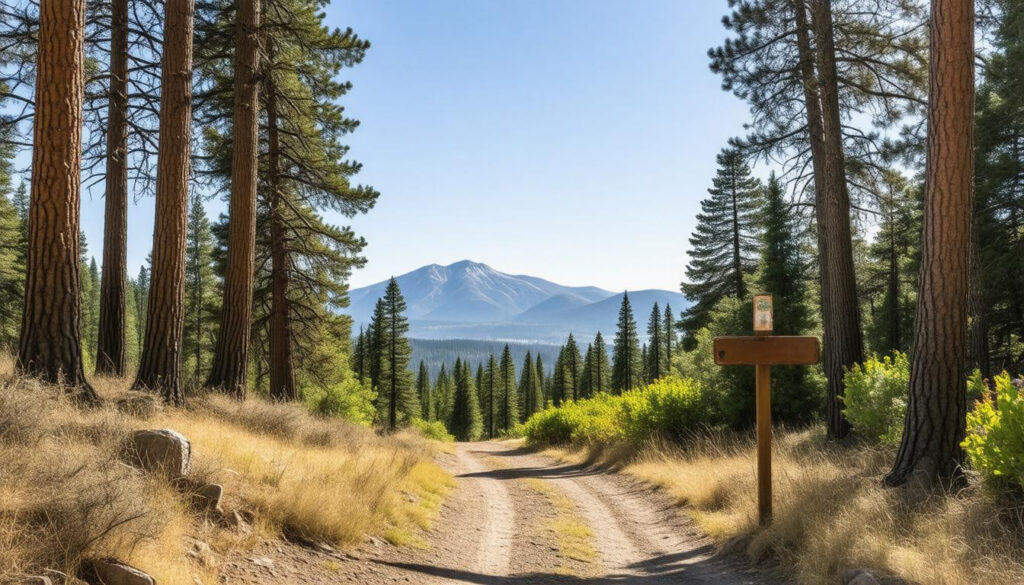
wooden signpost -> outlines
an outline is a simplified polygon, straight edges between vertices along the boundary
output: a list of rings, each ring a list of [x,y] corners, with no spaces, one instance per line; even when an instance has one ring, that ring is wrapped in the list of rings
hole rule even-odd
[[[772,365],[810,365],[820,361],[820,345],[817,336],[772,336],[773,326],[773,304],[771,295],[761,294],[754,296],[754,336],[720,337],[714,339],[714,358],[717,365],[754,365],[756,369],[756,417],[758,452],[758,498],[760,523],[764,526],[771,521],[772,511],[771,441],[772,437],[770,371]]]

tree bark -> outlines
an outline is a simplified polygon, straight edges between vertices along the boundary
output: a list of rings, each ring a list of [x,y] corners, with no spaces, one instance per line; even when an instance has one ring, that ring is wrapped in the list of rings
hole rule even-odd
[[[228,246],[220,326],[210,373],[206,385],[243,398],[246,393],[248,358],[253,300],[257,189],[259,105],[258,97],[260,52],[259,43],[260,0],[238,0],[236,31],[232,171],[228,234]]]
[[[291,338],[290,308],[288,296],[291,265],[283,215],[284,211],[280,182],[280,144],[276,87],[270,74],[265,79],[268,134],[268,155],[267,180],[270,193],[271,245],[271,289],[272,293],[270,327],[270,396],[277,400],[295,400],[297,396],[295,384]]]
[[[128,71],[128,0],[111,0],[111,62],[108,116],[104,235],[96,366],[96,374],[124,375],[126,354],[125,341],[125,308],[127,273],[126,261],[128,180],[127,149],[128,127],[127,117]]]
[[[815,43],[812,50],[805,0],[795,0],[800,66],[803,79],[814,176],[817,237],[819,260],[824,346],[824,368],[828,380],[827,433],[830,439],[841,439],[849,433],[850,427],[842,413],[843,379],[845,369],[863,360],[863,339],[853,260],[849,194],[847,189],[838,97],[831,4],[829,0],[811,0],[812,20]]]
[[[66,384],[88,402],[98,402],[98,397],[85,378],[82,358],[80,320],[79,233],[81,146],[83,113],[85,0],[42,0],[39,4],[39,40],[37,58],[34,133],[25,293],[18,363],[19,372],[53,383]]]
[[[194,0],[167,0],[165,9],[159,149],[156,192],[156,206],[151,275],[144,343],[135,387],[162,391],[165,401],[178,405],[184,403],[182,372],[184,317],[184,285],[190,164],[191,88]]]
[[[948,483],[960,475],[966,408],[965,384],[973,174],[974,47],[973,42],[974,18],[973,0],[932,0],[930,78],[926,182],[921,275],[905,429],[895,463],[885,480],[888,485]]]

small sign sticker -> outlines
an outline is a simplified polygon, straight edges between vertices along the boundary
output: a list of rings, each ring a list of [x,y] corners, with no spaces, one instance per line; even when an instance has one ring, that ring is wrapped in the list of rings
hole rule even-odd
[[[754,332],[769,332],[773,331],[773,303],[772,296],[768,294],[754,295],[753,301],[754,313]]]

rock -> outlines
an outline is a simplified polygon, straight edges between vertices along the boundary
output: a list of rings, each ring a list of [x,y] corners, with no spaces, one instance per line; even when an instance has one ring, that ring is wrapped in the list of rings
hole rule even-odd
[[[250,534],[252,531],[250,520],[245,517],[247,515],[234,510],[227,513],[222,513],[221,520],[225,526],[235,529],[235,531],[241,534]]]
[[[175,482],[176,487],[190,497],[192,506],[200,511],[209,512],[214,512],[223,514],[223,510],[221,506],[221,502],[223,495],[223,486],[219,484],[210,484],[182,477]]]
[[[145,470],[164,473],[172,478],[179,478],[187,475],[190,467],[191,453],[191,446],[189,441],[178,432],[168,429],[158,430],[141,430],[133,432],[128,441],[128,450],[131,463]]]
[[[156,395],[150,393],[136,392],[130,392],[117,401],[117,407],[120,412],[136,416],[143,418],[147,418],[152,416],[162,409],[162,404]]]
[[[97,584],[104,585],[155,585],[155,580],[150,576],[142,571],[113,559],[95,559],[84,562],[87,574],[94,579]]]
[[[879,585],[879,581],[867,570],[862,568],[856,568],[852,569],[847,569],[843,574],[843,578],[842,582],[846,585]]]

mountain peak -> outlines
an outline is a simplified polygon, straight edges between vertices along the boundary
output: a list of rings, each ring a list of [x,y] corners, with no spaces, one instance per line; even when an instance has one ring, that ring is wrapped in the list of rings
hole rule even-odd
[[[570,330],[582,335],[590,335],[613,324],[623,295],[595,287],[574,287],[561,285],[538,277],[503,273],[483,263],[465,259],[447,265],[431,264],[396,277],[405,299],[413,337],[441,339],[445,338],[525,340],[550,339],[567,335]],[[350,313],[357,324],[368,323],[377,299],[383,295],[387,281],[350,291]],[[635,314],[644,319],[656,299],[663,303],[670,297],[675,308],[683,308],[682,294],[666,291],[637,291],[630,294]]]

